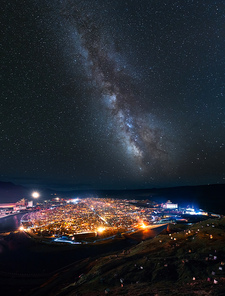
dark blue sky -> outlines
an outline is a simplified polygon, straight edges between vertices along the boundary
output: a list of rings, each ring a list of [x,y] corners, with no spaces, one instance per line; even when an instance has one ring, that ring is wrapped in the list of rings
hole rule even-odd
[[[14,1],[3,1],[2,8],[3,15],[1,23],[1,58],[3,89],[0,106],[0,180],[24,184],[42,184],[50,186],[66,186],[80,189],[91,188],[139,188],[205,184],[225,182],[225,54],[225,3],[221,1],[150,1],[89,0],[83,1]]]

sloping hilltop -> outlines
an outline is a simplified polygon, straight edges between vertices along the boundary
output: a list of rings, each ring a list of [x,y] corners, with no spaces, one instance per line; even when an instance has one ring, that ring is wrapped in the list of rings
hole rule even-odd
[[[188,227],[180,225],[170,225],[170,229],[168,229],[153,239],[141,242],[127,250],[88,261],[84,269],[84,273],[77,277],[75,281],[62,285],[54,295],[70,295],[68,296],[89,295],[162,295],[225,295],[225,217],[217,220],[213,219],[198,223]]]

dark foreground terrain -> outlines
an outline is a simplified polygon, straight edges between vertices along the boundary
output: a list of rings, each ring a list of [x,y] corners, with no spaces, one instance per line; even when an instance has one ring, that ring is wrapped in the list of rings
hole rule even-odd
[[[170,232],[165,231],[160,235],[151,240],[144,241],[126,251],[113,256],[106,256],[99,259],[95,262],[90,263],[89,271],[85,274],[72,286],[67,286],[68,295],[102,295],[106,294],[113,295],[191,295],[225,295],[225,218],[218,220],[208,220],[203,222],[197,223],[188,229],[183,229],[183,227],[178,225],[172,225]]]
[[[38,272],[26,274],[15,272],[1,272],[0,284],[3,295],[30,295],[34,296],[47,295],[70,296],[103,295],[156,295],[160,296],[169,295],[225,295],[225,218],[220,218],[197,223],[191,226],[177,225],[170,225],[169,229],[165,230],[159,235],[154,238],[125,247],[125,243],[119,247],[120,243],[113,245],[106,245],[98,246],[90,252],[88,248],[84,250],[80,249],[73,250],[70,246],[61,246],[56,250],[54,246],[49,246],[46,254],[46,248],[39,245],[26,247],[28,248],[37,248],[36,257],[40,251],[40,257],[51,258],[45,261],[47,265],[53,258],[51,252],[56,253],[60,262],[69,255],[72,263],[51,271],[41,271],[38,266]]]

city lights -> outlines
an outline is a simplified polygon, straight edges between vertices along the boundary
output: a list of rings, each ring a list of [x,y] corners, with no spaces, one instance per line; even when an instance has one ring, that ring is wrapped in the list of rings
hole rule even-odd
[[[145,234],[149,230],[159,226],[168,224],[172,219],[186,220],[182,218],[182,214],[177,210],[165,210],[164,207],[157,208],[157,213],[154,206],[150,208],[139,204],[134,200],[123,199],[119,200],[111,198],[75,198],[68,201],[57,196],[49,203],[44,202],[44,206],[38,205],[39,209],[25,214],[23,226],[27,229],[20,228],[21,231],[29,231],[29,235],[39,238],[57,239],[61,237],[76,241],[86,241],[90,242],[96,240],[95,236],[98,236],[97,240],[103,240],[114,237],[119,233],[123,234],[127,233],[145,231]],[[32,197],[39,198],[39,192],[33,192]],[[195,211],[189,211],[192,213]]]
[[[69,203],[66,202],[56,207],[52,207],[44,208],[26,215],[26,220],[30,228],[30,233],[37,237],[42,236],[51,238],[61,236],[73,237],[75,235],[81,237],[95,237],[97,234],[105,238],[115,235],[119,232],[123,233],[133,231],[138,231],[147,227],[152,219],[152,209],[144,208],[140,208],[133,204],[127,200],[122,200],[94,198],[87,198],[83,199],[76,199],[74,203],[71,199]],[[58,197],[54,198],[54,202],[57,201]]]

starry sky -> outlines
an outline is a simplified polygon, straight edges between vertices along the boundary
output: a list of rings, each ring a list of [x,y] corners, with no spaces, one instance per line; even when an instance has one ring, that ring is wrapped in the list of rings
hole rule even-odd
[[[125,189],[225,183],[225,2],[212,0],[126,0],[60,0],[2,0],[1,11],[1,82],[2,87],[0,105],[0,180],[31,186],[39,184],[54,188],[93,189]]]

